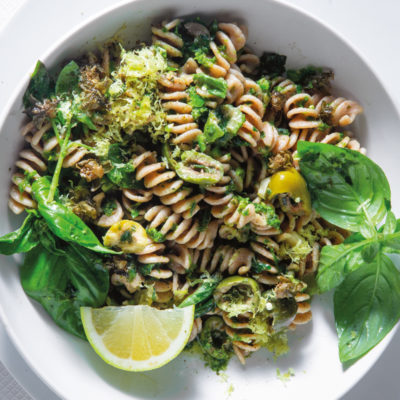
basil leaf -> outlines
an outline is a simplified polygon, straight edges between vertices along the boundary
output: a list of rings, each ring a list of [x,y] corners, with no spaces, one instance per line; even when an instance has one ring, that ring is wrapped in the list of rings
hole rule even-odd
[[[208,279],[202,283],[193,293],[184,299],[182,303],[177,307],[182,308],[192,305],[195,305],[205,300],[209,299],[212,295],[220,280],[221,279]]]
[[[361,253],[363,260],[368,263],[372,262],[377,255],[381,248],[380,244],[377,240],[368,244],[364,247],[362,248]]]
[[[383,226],[382,232],[384,235],[388,235],[396,232],[397,223],[396,218],[393,212],[391,211],[389,211],[386,217],[386,220],[384,225]]]
[[[400,218],[396,223],[395,232],[390,234],[384,235],[381,240],[383,241],[383,252],[386,253],[396,253],[396,254],[400,253]],[[386,226],[383,226],[383,231],[385,227]]]
[[[195,318],[201,317],[211,311],[215,310],[216,306],[214,298],[213,299],[212,297],[207,300],[200,303],[196,304],[195,309]]]
[[[108,272],[103,267],[100,259],[96,257],[94,253],[75,245],[69,245],[63,250],[59,250],[58,254],[50,253],[41,244],[27,254],[23,265],[20,271],[21,282],[24,290],[29,296],[39,302],[59,326],[69,332],[84,339],[85,337],[80,316],[80,306],[99,307],[103,305],[108,292],[109,282]]]
[[[354,361],[364,355],[384,338],[397,322],[400,317],[400,274],[388,257],[379,253],[373,262],[365,264],[360,268],[348,275],[341,285],[336,289],[334,297],[334,309],[337,331],[339,338],[339,353],[341,362]]]
[[[47,177],[41,177],[32,184],[32,190],[34,197],[38,204],[38,210],[40,214],[44,219],[52,232],[61,239],[70,242],[74,242],[82,246],[97,252],[104,253],[118,254],[112,250],[103,246],[96,236],[86,224],[76,215],[64,205],[55,201],[47,201],[50,187],[50,182]]]
[[[25,92],[23,98],[23,102],[25,109],[31,106],[35,103],[49,97],[53,94],[53,85],[47,70],[43,63],[41,61],[37,61],[34,72],[32,73],[30,81],[28,87]]]
[[[362,233],[364,237],[373,237],[376,233],[375,226],[380,223],[390,209],[390,188],[385,175],[381,168],[365,156],[358,152],[327,144],[299,141],[298,148],[301,171],[307,182],[313,201],[313,206],[322,217],[331,223],[348,230]]]
[[[71,93],[78,88],[79,81],[80,77],[80,71],[78,66],[75,61],[71,61],[66,65],[64,67],[61,71],[57,79],[55,88],[55,92],[57,96]]]
[[[9,255],[17,253],[29,252],[32,248],[36,247],[39,242],[39,238],[35,229],[34,224],[38,217],[31,212],[25,219],[21,227],[17,230],[0,237],[0,254]]]

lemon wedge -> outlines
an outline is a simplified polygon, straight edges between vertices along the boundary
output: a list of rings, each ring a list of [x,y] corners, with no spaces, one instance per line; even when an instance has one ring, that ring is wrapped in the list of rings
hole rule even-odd
[[[111,307],[97,308],[81,307],[81,317],[86,335],[95,352],[106,362],[114,367],[128,371],[145,371],[159,368],[174,359],[184,348],[190,336],[194,318],[194,306],[164,310],[160,310],[144,305]]]

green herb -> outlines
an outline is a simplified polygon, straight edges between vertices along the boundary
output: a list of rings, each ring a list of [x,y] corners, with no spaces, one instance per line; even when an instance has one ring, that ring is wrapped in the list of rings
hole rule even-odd
[[[114,251],[105,247],[101,244],[96,236],[86,224],[76,215],[64,205],[54,200],[48,200],[50,189],[50,180],[46,177],[41,177],[34,182],[32,186],[32,192],[34,197],[38,204],[38,211],[41,216],[47,222],[48,226],[53,233],[61,239],[67,242],[74,242],[82,246],[97,252],[116,254]]]
[[[37,246],[39,242],[39,238],[35,229],[34,224],[38,217],[36,213],[30,212],[28,216],[25,219],[21,227],[17,230],[0,237],[0,254],[9,255],[17,253],[21,253],[30,251],[33,248]]]
[[[36,103],[37,101],[41,101],[49,97],[53,94],[54,90],[53,84],[48,73],[47,69],[41,61],[37,61],[34,71],[31,76],[31,78],[28,87],[25,92],[23,98],[23,103],[25,108],[29,107]]]
[[[199,216],[199,224],[197,230],[200,232],[204,232],[207,228],[210,222],[211,218],[211,213],[209,209],[204,209],[200,211]]]
[[[279,230],[281,222],[278,216],[275,212],[275,210],[273,206],[261,202],[259,203],[254,203],[255,211],[258,213],[264,214],[266,218],[268,225]]]
[[[132,208],[131,213],[130,211],[132,219],[135,219],[139,214],[139,210],[136,208]]]
[[[198,73],[193,75],[193,79],[194,83],[207,91],[211,95],[223,99],[227,96],[227,83],[225,79],[221,78],[214,78],[208,75],[202,73]]]
[[[61,71],[57,79],[55,87],[55,92],[57,96],[68,94],[72,93],[73,91],[78,89],[78,87],[80,76],[79,66],[73,61],[69,62]]]
[[[115,200],[116,199],[111,199],[107,201],[106,201],[102,208],[103,211],[106,216],[111,216],[116,209],[117,208],[117,204]]]
[[[155,241],[155,242],[160,243],[164,242],[166,240],[166,236],[154,228],[147,228],[146,231],[149,237]]]
[[[211,311],[215,310],[216,306],[214,299],[212,297],[202,302],[196,304],[195,309],[195,318],[201,317]]]
[[[290,136],[290,131],[288,129],[284,128],[278,128],[278,133],[279,135]]]
[[[161,267],[160,266],[160,264],[156,263],[153,263],[149,264],[139,264],[138,270],[139,270],[141,274],[145,276],[150,275],[153,269]],[[155,295],[155,291],[154,289],[153,296]],[[152,299],[155,300],[155,298]]]
[[[121,243],[131,243],[132,241],[132,232],[128,230],[128,231],[123,232],[120,239],[121,241]]]
[[[330,82],[333,78],[333,73],[330,71],[325,71],[321,68],[313,66],[310,66],[296,70],[287,70],[287,77],[295,83],[312,92],[321,92],[325,94],[330,93]]]
[[[191,113],[194,119],[197,121],[205,117],[208,112],[208,108],[205,105],[205,101],[201,96],[196,93],[196,88],[192,85],[187,91],[189,95],[189,99],[188,104],[192,106],[192,110]]]
[[[264,52],[260,58],[260,65],[259,69],[261,75],[267,75],[270,77],[274,77],[280,75],[285,72],[285,66],[287,57],[283,55],[280,55],[276,53],[272,53]]]
[[[124,189],[133,189],[136,182],[135,173],[135,168],[131,162],[126,163],[114,163],[112,168],[106,175],[109,180],[114,184]]]
[[[366,263],[354,272],[348,275],[342,284],[336,289],[334,297],[334,305],[336,325],[339,338],[339,347],[340,361],[345,362],[353,361],[361,357],[382,340],[398,321],[400,317],[400,274],[389,258],[380,252],[371,263]]]
[[[337,332],[339,337],[339,354],[342,362],[354,362],[365,354],[383,339],[400,318],[400,273],[384,253],[398,253],[400,248],[400,226],[390,208],[390,188],[383,171],[374,163],[366,157],[357,152],[330,145],[305,142],[299,142],[300,168],[306,180],[313,199],[313,206],[318,213],[329,222],[354,232],[343,244],[322,247],[317,281],[320,292],[336,288],[334,296],[334,308]],[[378,230],[377,226],[386,218],[384,225]]]
[[[194,59],[200,64],[206,67],[206,68],[210,68],[212,65],[216,63],[216,58],[214,57],[208,57],[207,54],[200,50],[197,50],[195,53]]]
[[[381,222],[390,208],[390,188],[384,173],[379,166],[361,153],[331,145],[301,141],[298,145],[298,152],[301,159],[300,164],[301,171],[307,182],[313,201],[313,206],[323,218],[336,225],[354,232],[359,232],[366,238],[375,236],[375,226]]]
[[[272,269],[271,265],[263,263],[255,258],[253,258],[251,264],[251,268],[254,272],[255,273],[261,273],[265,271],[269,271]]]
[[[41,245],[28,252],[20,272],[22,287],[27,294],[40,303],[58,325],[67,331],[86,340],[81,321],[80,312],[80,306],[99,307],[104,304],[109,288],[109,279],[108,272],[102,265],[101,261],[95,253],[73,244],[65,244],[62,249],[58,249],[56,254],[49,251]]]
[[[219,276],[209,278],[205,278],[203,283],[201,283],[199,287],[190,295],[184,299],[182,303],[179,306],[179,308],[183,308],[191,305],[195,305],[206,300],[210,298],[221,279]]]
[[[258,80],[257,83],[262,91],[265,92],[269,92],[271,83],[270,82],[270,81],[265,78],[262,78]]]

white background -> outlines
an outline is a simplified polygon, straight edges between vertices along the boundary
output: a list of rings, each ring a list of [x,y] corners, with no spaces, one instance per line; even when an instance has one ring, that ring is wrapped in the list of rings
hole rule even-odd
[[[105,8],[118,2],[114,0],[0,0],[0,114],[17,84],[44,51],[75,25]],[[292,0],[287,2],[305,10],[325,22],[353,44],[369,62],[380,78],[398,107],[400,107],[400,48],[399,44],[400,30],[400,2],[395,0]],[[0,362],[0,400],[20,400],[31,399],[27,391],[37,400],[59,400],[56,396],[31,372],[8,338],[0,321],[0,360],[27,390],[21,388]],[[399,329],[392,342],[377,363],[370,371],[342,400],[395,400],[400,399],[400,377],[399,373],[400,345],[400,331]],[[20,45],[15,48],[8,48],[8,39],[12,36]]]

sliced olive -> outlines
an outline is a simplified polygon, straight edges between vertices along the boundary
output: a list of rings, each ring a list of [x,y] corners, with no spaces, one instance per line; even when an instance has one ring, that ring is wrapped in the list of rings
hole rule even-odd
[[[287,170],[278,172],[273,175],[268,182],[269,198],[271,199],[280,194],[288,194],[295,203],[302,205],[302,209],[307,214],[311,213],[311,199],[306,182],[300,173],[295,168],[291,168]]]
[[[228,313],[230,317],[239,315],[248,312],[255,314],[257,312],[260,301],[260,289],[258,284],[254,279],[240,276],[232,276],[221,281],[214,292],[214,298],[217,305],[220,309]]]

